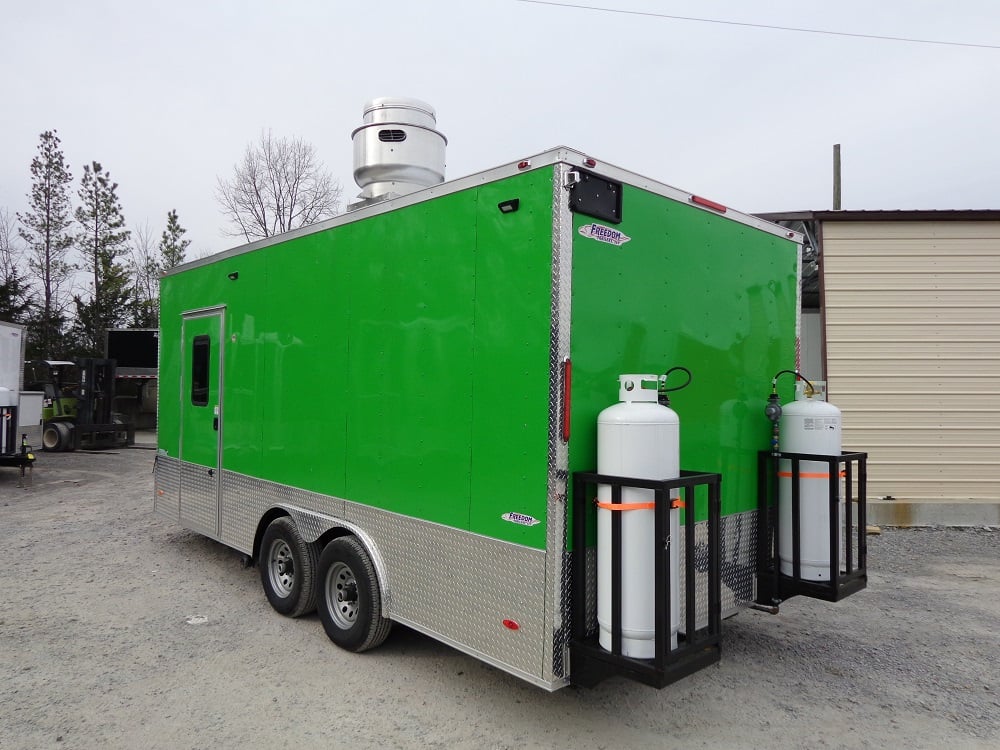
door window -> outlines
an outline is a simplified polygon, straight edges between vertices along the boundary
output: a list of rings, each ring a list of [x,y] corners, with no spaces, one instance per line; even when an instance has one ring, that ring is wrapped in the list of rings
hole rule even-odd
[[[194,406],[207,406],[209,401],[209,374],[210,352],[210,337],[206,335],[200,335],[193,338],[191,393],[191,401]]]

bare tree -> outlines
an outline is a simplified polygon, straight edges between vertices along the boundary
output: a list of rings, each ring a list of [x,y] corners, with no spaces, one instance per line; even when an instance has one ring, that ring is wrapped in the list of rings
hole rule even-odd
[[[156,327],[158,323],[158,284],[159,268],[156,239],[148,221],[132,229],[130,248],[130,273],[133,280],[131,325],[139,328]]]
[[[262,132],[259,141],[248,145],[242,160],[234,166],[234,175],[230,180],[218,179],[216,196],[224,215],[231,225],[227,233],[232,236],[242,236],[249,242],[313,223],[336,214],[342,190],[340,185],[318,160],[313,146],[298,138],[275,137],[269,129]]]

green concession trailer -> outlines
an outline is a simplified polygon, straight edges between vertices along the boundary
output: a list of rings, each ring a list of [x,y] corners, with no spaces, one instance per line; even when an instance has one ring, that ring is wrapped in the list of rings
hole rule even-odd
[[[691,372],[690,385],[670,395],[680,422],[680,463],[685,475],[711,476],[685,507],[679,591],[693,617],[681,629],[681,642],[718,657],[718,618],[755,599],[758,582],[758,453],[770,446],[771,425],[762,413],[773,373],[796,366],[801,237],[791,231],[564,148],[558,148],[499,168],[357,207],[329,220],[186,264],[166,274],[161,283],[159,428],[154,501],[157,512],[257,560],[265,593],[277,611],[293,617],[316,608],[331,640],[355,652],[374,647],[397,621],[549,690],[576,681],[573,643],[594,635],[594,532],[593,488],[577,507],[579,535],[572,533],[574,476],[597,468],[597,414],[618,400],[620,373],[661,373],[678,366]],[[674,660],[670,647],[656,657],[660,668]]]

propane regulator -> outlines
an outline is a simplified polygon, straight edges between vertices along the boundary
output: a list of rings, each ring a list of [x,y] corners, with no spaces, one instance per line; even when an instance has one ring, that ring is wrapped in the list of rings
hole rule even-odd
[[[806,395],[810,397],[816,391],[811,382],[796,370],[786,370],[777,372],[772,379],[772,390],[768,398],[764,411],[765,417],[772,422],[772,436],[771,447],[773,456],[779,453],[779,424],[782,413],[782,409],[776,389],[776,385],[779,377],[784,374],[792,374],[806,383]]]

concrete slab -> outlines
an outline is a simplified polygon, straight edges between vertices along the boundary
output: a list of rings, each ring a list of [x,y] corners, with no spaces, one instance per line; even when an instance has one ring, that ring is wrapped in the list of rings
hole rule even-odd
[[[958,501],[948,502],[869,499],[867,517],[869,523],[884,526],[909,527],[930,527],[937,526],[960,527],[1000,527],[1000,502],[980,501]]]

